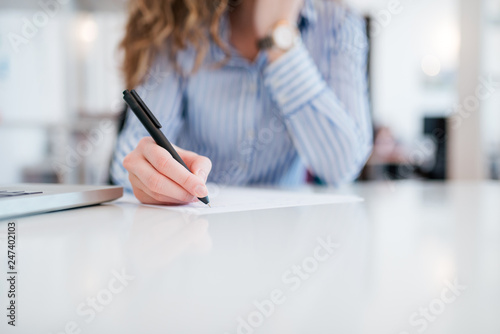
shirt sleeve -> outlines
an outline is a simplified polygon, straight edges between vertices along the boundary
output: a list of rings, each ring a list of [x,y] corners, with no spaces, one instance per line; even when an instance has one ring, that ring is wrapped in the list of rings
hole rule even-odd
[[[331,47],[326,55],[329,59],[329,67],[328,79],[323,77],[305,45],[301,43],[274,62],[268,65],[264,71],[264,82],[271,96],[283,115],[289,132],[300,157],[313,173],[329,184],[336,185],[351,181],[358,176],[372,150],[372,128],[369,109],[367,74],[367,61],[368,47],[364,21],[353,14],[348,13],[341,24],[331,31],[325,43],[330,43]]]
[[[166,56],[157,57],[157,60],[147,73],[147,77],[143,84],[139,86],[136,90],[149,108],[155,115],[162,125],[162,131],[169,140],[175,142],[183,125],[182,108],[184,92],[184,85],[183,80]],[[112,181],[116,184],[124,187],[126,191],[131,192],[132,188],[128,178],[128,172],[123,166],[123,160],[131,151],[135,149],[139,141],[143,138],[149,136],[147,131],[130,109],[128,109],[124,128],[118,137],[116,148],[112,159],[110,172]]]

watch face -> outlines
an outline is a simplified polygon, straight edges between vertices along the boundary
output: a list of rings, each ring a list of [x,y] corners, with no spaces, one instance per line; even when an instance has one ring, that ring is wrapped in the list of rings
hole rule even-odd
[[[287,26],[278,26],[273,32],[273,37],[275,45],[280,49],[284,50],[288,50],[292,48],[294,44],[295,35],[293,30],[291,27]]]

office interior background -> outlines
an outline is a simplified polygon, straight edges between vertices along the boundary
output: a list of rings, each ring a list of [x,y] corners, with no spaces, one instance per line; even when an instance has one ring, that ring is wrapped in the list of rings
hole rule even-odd
[[[369,27],[371,47],[369,73],[375,137],[374,152],[359,180],[415,179],[434,180],[467,180],[498,179],[500,175],[500,83],[500,31],[500,0],[349,0],[345,3],[366,17]],[[117,46],[123,34],[126,17],[126,0],[1,0],[0,9],[0,184],[22,182],[53,182],[98,184],[107,182],[109,160],[116,136],[117,121],[123,109],[121,94],[124,87],[119,67],[121,56]]]

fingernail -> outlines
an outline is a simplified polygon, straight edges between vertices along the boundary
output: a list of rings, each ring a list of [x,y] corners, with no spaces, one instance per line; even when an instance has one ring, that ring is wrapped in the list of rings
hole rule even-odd
[[[202,198],[207,196],[208,194],[208,190],[205,186],[199,185],[195,188],[195,193],[197,197]]]
[[[207,180],[207,173],[203,170],[199,170],[197,174],[198,176],[204,180],[205,183]]]

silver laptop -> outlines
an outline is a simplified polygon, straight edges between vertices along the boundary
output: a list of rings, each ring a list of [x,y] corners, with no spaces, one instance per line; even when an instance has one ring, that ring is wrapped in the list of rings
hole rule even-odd
[[[115,200],[123,196],[123,188],[116,186],[93,186],[71,185],[45,184],[19,184],[10,186],[0,186],[0,218],[11,218],[20,216],[62,210],[82,207],[94,205]]]

